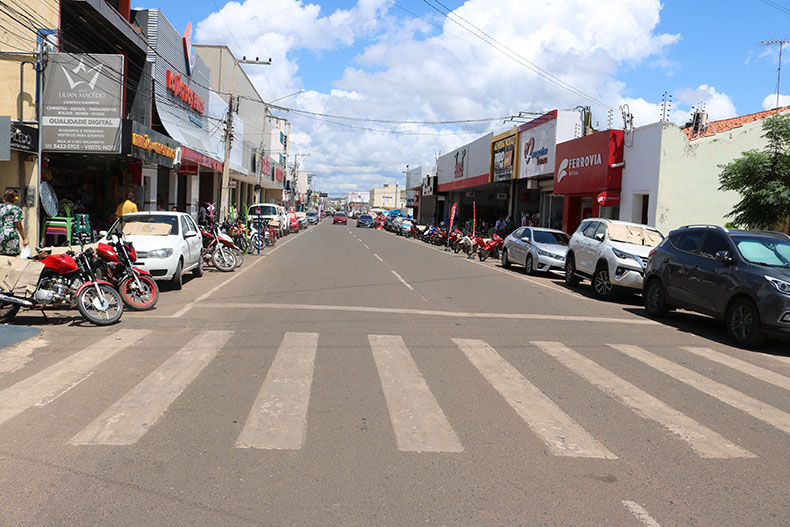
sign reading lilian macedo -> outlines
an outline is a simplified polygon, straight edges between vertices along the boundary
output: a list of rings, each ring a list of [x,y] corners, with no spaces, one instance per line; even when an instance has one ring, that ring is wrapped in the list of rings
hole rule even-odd
[[[52,152],[121,153],[121,126],[122,118],[124,57],[120,55],[94,54],[87,55],[63,54],[56,53],[49,56],[44,86],[42,116],[42,150]]]

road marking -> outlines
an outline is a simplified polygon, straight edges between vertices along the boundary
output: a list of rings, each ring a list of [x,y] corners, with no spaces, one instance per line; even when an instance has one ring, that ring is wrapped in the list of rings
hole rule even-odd
[[[52,398],[57,394],[85,377],[95,367],[128,347],[134,346],[152,332],[148,330],[140,330],[122,329],[56,363],[28,378],[0,391],[0,425],[38,403]]]
[[[384,260],[378,255],[374,253],[374,255],[379,261],[383,262]]]
[[[369,335],[368,338],[381,381],[382,387],[399,450],[418,452],[462,452],[463,447],[442,410],[438,404],[400,336],[380,335]]]
[[[676,364],[636,346],[630,345],[610,345],[609,346],[673,378],[690,386],[775,427],[784,432],[790,434],[790,414],[776,408],[682,366]]]
[[[704,458],[749,458],[757,456],[737,446],[718,434],[690,418],[578,353],[558,342],[532,342],[532,343],[589,382],[631,409],[643,418],[657,422],[684,441],[699,455]]]
[[[682,347],[687,351],[737,370],[737,371],[782,388],[786,390],[790,390],[790,378],[784,376],[767,369],[765,369],[723,353],[715,351],[709,348],[693,347]]]
[[[284,337],[255,401],[236,444],[238,448],[293,450],[301,448],[304,444],[306,433],[306,423],[318,338],[318,333],[299,333],[287,332]]]
[[[396,271],[392,270],[391,269],[392,274],[402,283],[410,290],[414,290],[412,286],[405,281]]]
[[[218,352],[232,336],[233,331],[203,331],[151,373],[113,405],[72,438],[69,443],[73,445],[131,445],[136,443],[154,424],[184,390],[216,356]]]
[[[370,248],[368,245],[363,242],[364,247],[369,250]]]
[[[179,318],[217,291],[223,288],[233,280],[256,265],[271,254],[272,254],[285,245],[293,240],[293,239],[282,242],[272,249],[267,251],[258,259],[241,271],[237,272],[232,276],[210,290],[196,298],[194,301],[188,303],[180,310],[167,318]]]
[[[538,436],[542,439],[552,453],[559,456],[617,459],[615,455],[597,441],[592,436],[498,354],[493,348],[483,341],[452,338],[453,342],[460,348],[469,360]]]
[[[35,404],[34,406],[39,407],[46,406],[66,393],[93,375],[93,370],[86,375],[82,378],[67,385],[57,392],[49,395]]]
[[[644,527],[661,527],[659,523],[651,517],[647,511],[643,507],[637,503],[632,501],[625,501],[621,501],[625,507],[635,516]]]
[[[488,313],[456,312],[433,310],[424,310],[405,308],[395,308],[379,306],[356,306],[266,303],[205,303],[195,307],[201,307],[213,309],[277,309],[300,310],[335,311],[358,312],[368,313],[436,316],[458,318],[506,319],[517,320],[544,320],[619,324],[634,325],[657,325],[661,323],[653,320],[640,318],[619,318],[543,314],[531,313],[527,314],[519,313]]]
[[[32,359],[33,352],[37,349],[47,346],[49,342],[41,336],[32,339],[24,341],[4,349],[0,355],[0,373],[9,373],[15,371],[23,366]]]

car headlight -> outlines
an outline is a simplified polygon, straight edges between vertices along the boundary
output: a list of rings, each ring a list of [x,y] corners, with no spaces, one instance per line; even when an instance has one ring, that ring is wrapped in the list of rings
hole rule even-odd
[[[172,256],[173,252],[173,248],[168,248],[164,249],[159,249],[153,250],[148,252],[148,257],[150,258],[163,259]]]
[[[642,265],[641,259],[637,256],[620,250],[612,247],[612,251],[617,258],[624,259],[631,259]]]
[[[766,280],[775,288],[781,293],[788,295],[790,295],[790,282],[785,281],[769,276],[765,276]]]
[[[560,255],[538,248],[537,249],[537,253],[541,256],[559,260],[564,260],[564,257]]]

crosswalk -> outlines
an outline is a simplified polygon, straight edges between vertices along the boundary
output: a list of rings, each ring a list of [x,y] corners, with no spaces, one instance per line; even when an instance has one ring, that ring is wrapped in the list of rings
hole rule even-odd
[[[481,382],[489,384],[501,405],[501,419],[519,417],[526,434],[534,434],[545,446],[546,454],[571,458],[592,458],[611,462],[633,454],[582,427],[583,416],[565,400],[553,400],[533,382],[529,371],[521,371],[485,340],[454,338],[448,340],[457,354],[454,359],[473,367]],[[367,335],[369,350],[389,417],[390,431],[397,449],[404,452],[461,454],[475,430],[456,430],[451,404],[444,409],[429,385],[450,380],[424,376],[403,338],[397,335]],[[223,351],[232,349],[233,331],[203,330],[150,372],[135,386],[89,422],[67,442],[77,447],[134,445],[167,417],[168,409]],[[321,353],[319,333],[285,332],[269,367],[259,374],[264,378],[233,447],[263,451],[300,450],[310,437],[310,406],[322,403],[311,399],[317,355]],[[620,411],[630,411],[644,421],[644,435],[662,433],[702,459],[756,458],[758,454],[726,438],[727,430],[714,430],[664,401],[652,382],[652,390],[641,388],[562,342],[538,341],[520,344],[526,352],[540,352],[570,373],[575,381],[598,389]],[[762,390],[777,390],[785,399],[790,388],[790,378],[772,369],[781,363],[768,361],[763,367],[710,348],[684,347],[672,351],[688,354],[683,366],[640,346],[628,344],[606,344],[609,349],[664,380],[668,390],[678,382],[688,386],[715,404],[726,405],[774,430],[790,435],[790,413],[713,379],[710,371],[728,368],[759,382]],[[0,433],[9,420],[35,407],[45,407],[58,398],[67,400],[75,386],[93,383],[112,372],[100,366],[111,358],[133,351],[136,345],[156,336],[149,330],[124,330],[114,333],[0,391]],[[687,365],[701,360],[710,365],[705,376]],[[463,396],[474,402],[477,395],[461,389]],[[608,429],[618,424],[606,423]]]

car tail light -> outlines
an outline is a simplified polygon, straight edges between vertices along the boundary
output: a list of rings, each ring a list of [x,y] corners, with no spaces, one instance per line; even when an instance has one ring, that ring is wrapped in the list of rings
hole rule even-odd
[[[648,258],[652,257],[656,252],[656,249],[653,249],[649,252],[648,257]]]

